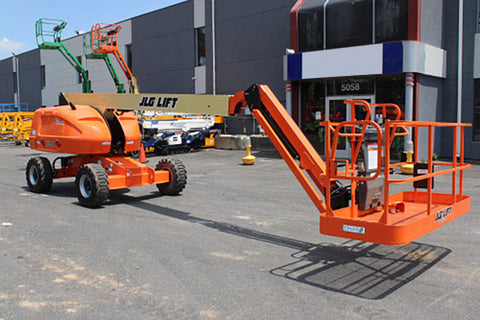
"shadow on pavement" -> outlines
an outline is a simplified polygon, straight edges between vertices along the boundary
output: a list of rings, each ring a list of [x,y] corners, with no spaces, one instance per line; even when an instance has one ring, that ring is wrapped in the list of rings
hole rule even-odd
[[[293,261],[285,265],[272,270],[272,274],[327,290],[367,299],[382,299],[414,279],[432,267],[450,253],[450,249],[414,242],[401,247],[393,247],[350,240],[341,245],[323,244],[311,247],[306,250],[300,250],[292,255]]]
[[[284,265],[271,270],[270,274],[327,290],[350,295],[366,299],[382,299],[411,281],[432,267],[452,251],[446,248],[415,242],[399,247],[393,247],[351,240],[348,240],[340,245],[328,244],[316,244],[310,243],[221,222],[195,217],[186,212],[156,205],[143,201],[159,196],[155,193],[141,197],[133,197],[119,193],[111,193],[110,200],[116,203],[122,203],[180,220],[203,225],[216,230],[245,238],[251,239],[298,250],[291,255],[292,261]]]

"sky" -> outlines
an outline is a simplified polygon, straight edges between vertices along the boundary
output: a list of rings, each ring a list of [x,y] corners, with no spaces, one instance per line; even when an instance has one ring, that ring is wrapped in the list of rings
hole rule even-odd
[[[116,23],[146,13],[176,4],[185,0],[86,0],[79,1],[63,0],[0,0],[0,60],[11,57],[12,53],[21,54],[37,47],[35,36],[35,22],[41,18],[59,19],[67,22],[67,26],[62,33],[62,38],[65,39],[75,35],[75,31],[89,31],[91,27],[97,23]]]

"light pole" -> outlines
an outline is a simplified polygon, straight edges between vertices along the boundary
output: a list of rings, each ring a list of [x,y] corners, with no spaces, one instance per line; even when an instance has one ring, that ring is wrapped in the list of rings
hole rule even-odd
[[[462,119],[462,106],[463,100],[462,102],[463,79],[463,34],[464,20],[463,16],[464,10],[464,0],[459,0],[458,9],[458,54],[457,59],[458,63],[457,70],[457,123],[461,123]],[[457,156],[459,155],[460,151],[461,140],[461,136],[459,133],[457,136]],[[454,129],[458,131],[458,128]]]
[[[12,54],[15,60],[15,64],[16,80],[17,89],[16,98],[17,107],[19,107],[20,101],[20,79],[19,68],[18,57],[13,51]]]
[[[216,92],[216,42],[215,25],[216,23],[215,18],[216,20],[215,13],[215,0],[212,0],[211,3],[212,26],[212,88],[212,92],[215,96]]]

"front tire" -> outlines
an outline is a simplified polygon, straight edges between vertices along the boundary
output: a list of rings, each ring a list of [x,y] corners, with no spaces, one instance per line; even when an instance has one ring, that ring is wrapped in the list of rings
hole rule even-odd
[[[30,191],[37,193],[44,193],[48,192],[51,188],[53,180],[53,171],[50,162],[47,158],[43,157],[36,157],[30,159],[27,165],[26,170],[26,178],[28,186]]]
[[[157,185],[158,190],[163,194],[168,195],[176,195],[180,193],[185,187],[187,182],[187,176],[184,164],[179,160],[175,160],[164,158],[158,162],[155,170],[164,170],[169,171],[170,181],[166,183],[158,184]]]
[[[77,197],[80,204],[85,207],[94,208],[102,206],[107,200],[109,192],[109,185],[108,176],[105,170],[101,165],[94,163],[90,163],[80,167],[76,176],[75,184],[77,192]]]

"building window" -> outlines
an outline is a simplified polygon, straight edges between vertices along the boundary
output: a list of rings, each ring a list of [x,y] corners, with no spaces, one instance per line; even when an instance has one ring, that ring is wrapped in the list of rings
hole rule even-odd
[[[196,66],[204,66],[206,62],[205,38],[205,27],[200,27],[202,28],[196,28],[195,31],[195,37],[196,57]]]
[[[395,104],[399,106],[402,112],[402,119],[404,119],[405,99],[405,80],[404,76],[381,76],[376,79],[376,103],[391,103]]]
[[[476,33],[480,33],[480,0],[477,0],[477,22]]]
[[[378,0],[374,2],[375,4],[375,42],[380,43],[404,40],[408,40],[408,22],[409,0]]]
[[[79,84],[82,83],[82,73],[80,69],[78,67],[78,69],[76,68],[78,72],[78,82]],[[79,64],[81,65],[82,63],[82,59],[81,59],[82,57],[81,56],[77,56],[76,58]]]
[[[321,154],[324,154],[324,139],[325,131],[323,126],[320,126],[320,121],[325,121],[325,82],[320,80],[312,81],[301,81],[301,104],[302,130],[307,138],[315,149]]]
[[[341,0],[329,1],[311,0],[304,2],[298,12],[298,44],[301,52],[348,47],[404,40],[408,40],[408,17],[410,0]]]
[[[473,134],[473,140],[476,141],[480,141],[480,79],[476,79],[474,80],[475,92],[475,96],[474,113]]]
[[[132,49],[131,44],[127,44],[129,45],[126,45],[126,61],[127,65],[131,72],[133,72],[132,63]]]
[[[15,72],[14,71],[12,75],[13,85],[13,93],[16,94],[17,92],[17,73]]]
[[[352,1],[342,0],[328,3],[326,13],[326,48],[330,49],[363,45],[371,44],[373,41],[373,13],[372,0]]]
[[[42,65],[41,68],[41,89],[45,88],[46,86],[46,74],[45,65]]]

